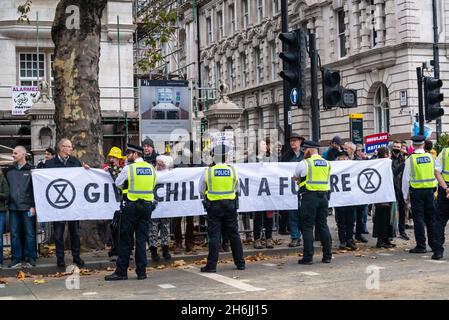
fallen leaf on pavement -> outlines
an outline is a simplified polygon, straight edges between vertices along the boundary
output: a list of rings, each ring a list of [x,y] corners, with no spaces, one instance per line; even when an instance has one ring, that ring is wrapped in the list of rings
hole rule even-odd
[[[186,262],[183,260],[177,260],[170,266],[174,267],[178,267],[186,265]]]
[[[47,282],[43,279],[37,279],[36,281],[35,279],[33,283],[36,284],[43,284]]]
[[[0,279],[0,284],[4,285],[8,284],[6,280]]]
[[[166,266],[164,265],[160,265],[155,268],[161,270],[166,268]]]
[[[357,257],[362,257],[362,254],[360,253],[355,253],[354,256]]]
[[[91,275],[92,273],[92,271],[88,269],[80,269],[80,275]]]
[[[208,263],[207,262],[207,258],[204,258],[200,260],[195,260],[193,263],[196,265],[200,265]]]
[[[115,268],[111,267],[107,267],[106,271],[115,271]]]
[[[25,280],[26,276],[26,275],[23,271],[19,271],[17,275],[17,279],[23,281]]]

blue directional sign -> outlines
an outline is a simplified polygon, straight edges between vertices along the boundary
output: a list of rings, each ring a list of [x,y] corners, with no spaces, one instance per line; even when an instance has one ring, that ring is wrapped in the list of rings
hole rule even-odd
[[[293,88],[291,91],[290,96],[290,100],[292,104],[292,105],[296,105],[298,104],[299,96],[297,88]]]

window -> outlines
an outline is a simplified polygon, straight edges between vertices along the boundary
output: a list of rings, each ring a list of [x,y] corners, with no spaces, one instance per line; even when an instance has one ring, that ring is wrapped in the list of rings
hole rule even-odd
[[[39,58],[37,53],[19,53],[19,84],[22,86],[38,86],[38,78],[45,80],[46,71],[45,70],[45,53],[39,53]]]
[[[209,46],[212,42],[212,24],[211,19],[209,16],[206,20],[207,36],[207,43]]]
[[[278,62],[279,60],[276,48],[276,44],[273,40],[270,45],[271,51],[271,79],[274,80],[278,77],[277,72],[278,74]]]
[[[248,0],[244,0],[242,1],[243,15],[243,27],[244,29],[248,27],[249,25],[249,7]]]
[[[254,58],[255,63],[256,73],[256,84],[261,84],[262,80],[262,67],[261,51],[259,48],[255,48],[254,50],[255,60]]]
[[[235,82],[234,67],[232,58],[229,58],[227,61],[227,67],[228,79],[230,87],[230,90],[233,91],[235,90]]]
[[[229,6],[229,12],[230,30],[230,34],[234,34],[236,29],[235,22],[235,13],[234,6],[233,4]]]
[[[216,65],[216,84],[217,88],[218,86],[221,82],[222,78],[221,80],[221,66],[220,62],[217,62]]]
[[[263,19],[264,15],[263,4],[264,0],[256,0],[257,2],[257,18],[258,23],[261,23]]]
[[[337,29],[338,35],[339,58],[346,56],[346,46],[345,25],[345,11],[341,10],[337,12],[338,26],[338,31]]]
[[[240,60],[241,78],[241,84],[240,84],[242,89],[246,87],[247,81],[247,65],[246,56],[243,52],[240,56]]]
[[[371,27],[372,25],[370,32],[371,47],[373,48],[376,46],[377,42],[377,34],[375,16],[375,9],[374,0],[370,0],[370,5],[367,10],[369,12],[371,20]]]
[[[374,97],[374,110],[375,128],[376,132],[390,132],[390,125],[389,102],[389,97],[388,90],[386,86],[382,84],[376,91]]]
[[[224,35],[223,24],[223,18],[222,11],[218,11],[220,12],[217,12],[218,32],[218,40],[219,40],[223,39]]]
[[[272,14],[274,15],[278,13],[279,13],[280,9],[279,4],[279,0],[272,0]]]

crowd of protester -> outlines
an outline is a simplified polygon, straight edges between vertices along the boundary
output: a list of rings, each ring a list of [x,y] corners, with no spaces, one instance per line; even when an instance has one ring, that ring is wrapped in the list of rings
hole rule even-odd
[[[323,153],[323,158],[329,161],[337,161],[352,160],[363,161],[372,159],[391,158],[396,202],[339,207],[329,211],[330,216],[334,211],[338,231],[339,249],[357,250],[357,243],[369,241],[364,236],[369,233],[368,226],[368,215],[372,216],[373,226],[372,237],[377,239],[376,247],[381,248],[391,248],[395,246],[393,239],[398,235],[405,240],[409,240],[406,229],[412,228],[412,217],[409,203],[405,201],[402,191],[402,178],[405,162],[414,150],[404,141],[395,140],[391,142],[389,147],[381,147],[371,155],[367,155],[362,145],[356,145],[349,141],[345,142],[338,136],[334,136]],[[14,164],[0,172],[0,243],[0,267],[3,267],[3,234],[6,230],[6,217],[9,212],[9,228],[11,236],[11,262],[8,267],[15,268],[23,266],[34,267],[38,256],[36,230],[41,230],[42,242],[54,242],[56,246],[57,266],[65,267],[64,252],[64,238],[65,222],[44,223],[36,226],[36,213],[32,187],[31,172],[35,167],[26,161],[27,151],[23,146],[17,146],[13,152]],[[195,251],[195,231],[204,231],[205,218],[189,216],[173,218],[152,219],[149,228],[148,247],[151,253],[151,259],[155,262],[160,260],[159,252],[162,251],[162,257],[167,260],[172,258],[170,250],[175,254]],[[301,245],[300,207],[299,210],[253,212],[240,214],[246,242],[251,243],[255,249],[274,249],[273,230],[282,235],[290,235],[289,247],[296,247]],[[254,151],[246,155],[245,162],[300,162],[305,158],[300,144],[305,140],[301,135],[292,134],[289,139],[288,151],[283,153],[284,147],[281,143],[272,144],[269,139],[260,140]],[[141,143],[144,150],[143,160],[155,166],[158,171],[171,170],[176,167],[204,165],[186,161],[176,161],[181,157],[192,159],[194,155],[191,144],[176,149],[176,154],[168,152],[160,155],[156,150],[152,139],[147,138]],[[72,156],[72,142],[64,138],[57,144],[57,150],[46,148],[44,160],[38,163],[36,168],[58,168],[87,166]],[[116,261],[119,232],[112,221],[103,221],[98,224],[99,233],[103,234],[102,241],[110,248],[109,255],[111,261]],[[102,169],[110,173],[114,181],[126,164],[121,148],[113,147],[108,154]],[[81,267],[84,263],[80,256],[79,222],[71,220],[68,224],[73,262]],[[437,154],[432,143],[429,139],[425,144],[425,150],[436,158]],[[228,241],[224,234],[222,244],[224,252],[229,250]],[[202,237],[201,245],[206,243],[206,237]],[[198,224],[194,226],[194,221],[199,219]],[[170,247],[172,238],[175,244]]]

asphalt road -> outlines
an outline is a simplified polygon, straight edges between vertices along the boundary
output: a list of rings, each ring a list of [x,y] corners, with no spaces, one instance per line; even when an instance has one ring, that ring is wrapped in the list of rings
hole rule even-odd
[[[237,271],[231,261],[220,263],[216,274],[199,273],[199,265],[193,263],[174,268],[170,267],[160,269],[148,268],[148,279],[141,281],[136,280],[133,270],[129,271],[129,281],[105,282],[103,278],[112,271],[94,271],[89,275],[67,275],[60,277],[46,277],[32,276],[21,281],[15,278],[3,278],[7,283],[0,286],[0,300],[31,299],[127,299],[133,300],[148,299],[166,300],[177,299],[213,300],[254,299],[370,299],[449,299],[449,260],[434,261],[430,259],[431,253],[423,254],[410,254],[400,246],[394,249],[378,249],[366,247],[356,252],[338,252],[330,265],[321,263],[320,251],[315,257],[315,264],[308,266],[297,265],[298,255],[294,254],[274,257],[265,257],[266,260],[248,262],[246,271]],[[76,289],[79,280],[79,289]]]

